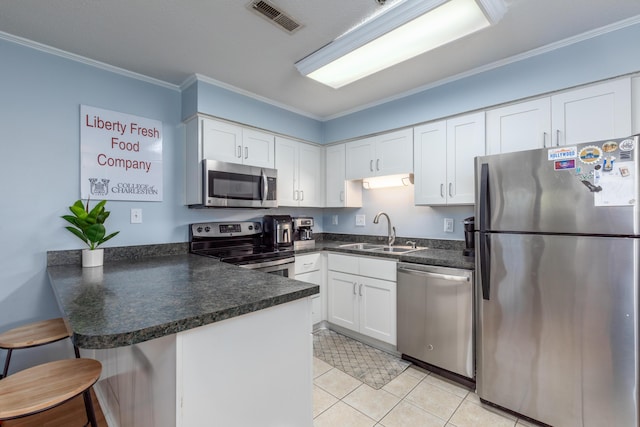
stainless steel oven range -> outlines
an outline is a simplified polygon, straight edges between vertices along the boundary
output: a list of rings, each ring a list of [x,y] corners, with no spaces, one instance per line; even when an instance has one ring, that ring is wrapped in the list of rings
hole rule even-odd
[[[293,278],[294,272],[295,259],[293,250],[278,250],[263,242],[263,228],[261,222],[209,222],[205,223],[197,223],[189,225],[190,243],[190,252],[199,255],[215,258],[223,262],[230,263],[241,267]]]

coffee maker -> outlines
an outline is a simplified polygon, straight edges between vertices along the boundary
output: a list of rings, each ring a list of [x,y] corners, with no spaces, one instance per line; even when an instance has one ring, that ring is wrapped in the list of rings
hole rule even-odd
[[[474,257],[475,255],[475,222],[475,217],[474,216],[466,218],[462,221],[464,225],[465,247],[463,251],[463,256],[469,256]]]
[[[312,228],[314,224],[314,220],[313,217],[299,217],[293,218],[294,236],[294,250],[311,249],[315,248],[315,240],[313,236]]]
[[[264,232],[264,241],[266,246],[276,251],[283,250],[289,250],[293,249],[293,225],[291,216],[287,215],[271,215],[267,216],[264,216],[264,222],[263,226]]]

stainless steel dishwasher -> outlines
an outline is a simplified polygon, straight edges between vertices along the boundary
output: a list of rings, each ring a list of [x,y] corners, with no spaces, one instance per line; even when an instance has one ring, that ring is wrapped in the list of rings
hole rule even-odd
[[[397,280],[397,335],[398,351],[402,353],[404,358],[416,362],[425,362],[429,365],[456,374],[452,377],[459,380],[458,376],[464,377],[472,381],[460,381],[468,385],[473,383],[474,373],[474,341],[473,336],[474,302],[474,290],[473,271],[467,270],[399,262]]]

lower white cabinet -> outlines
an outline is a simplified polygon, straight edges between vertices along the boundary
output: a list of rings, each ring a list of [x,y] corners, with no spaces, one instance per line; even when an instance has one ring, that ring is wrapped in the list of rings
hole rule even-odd
[[[329,253],[328,258],[327,295],[328,315],[327,320],[334,324],[390,344],[396,346],[396,261]]]
[[[326,287],[323,278],[323,262],[324,256],[320,253],[312,253],[314,254],[296,255],[295,260],[295,279],[309,283],[315,284],[320,287],[320,293],[311,298],[312,306],[312,322],[314,325],[326,319]]]

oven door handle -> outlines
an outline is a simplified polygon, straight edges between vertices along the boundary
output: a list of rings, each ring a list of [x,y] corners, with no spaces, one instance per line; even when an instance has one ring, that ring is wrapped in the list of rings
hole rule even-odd
[[[261,200],[262,204],[264,204],[266,200],[268,191],[268,182],[266,174],[263,168],[262,170],[261,168],[262,191]]]
[[[243,264],[236,264],[242,268],[251,269],[257,269],[270,267],[283,265],[288,264],[295,263],[295,258],[291,257],[281,259],[268,261],[262,261],[253,263]]]

